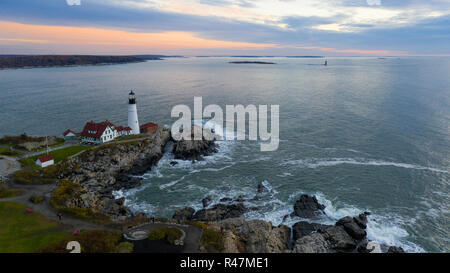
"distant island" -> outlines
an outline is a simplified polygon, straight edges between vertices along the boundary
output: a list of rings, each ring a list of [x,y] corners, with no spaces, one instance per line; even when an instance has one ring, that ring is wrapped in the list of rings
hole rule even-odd
[[[119,64],[132,63],[144,62],[148,60],[164,60],[158,55],[123,56],[105,56],[83,55],[37,55],[33,56],[15,55],[0,55],[0,69],[17,68],[27,68],[50,67],[75,66],[94,65]]]
[[[257,61],[233,61],[228,63],[233,64],[277,64],[272,62]]]

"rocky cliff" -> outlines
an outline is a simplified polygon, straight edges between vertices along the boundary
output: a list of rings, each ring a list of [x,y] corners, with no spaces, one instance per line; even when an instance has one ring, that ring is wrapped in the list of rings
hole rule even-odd
[[[223,253],[237,253],[241,252],[254,253],[345,253],[368,253],[376,250],[369,248],[368,244],[375,245],[367,239],[366,234],[369,212],[362,213],[353,217],[349,216],[340,219],[333,225],[326,225],[312,222],[326,215],[324,211],[325,206],[319,203],[315,196],[301,195],[293,207],[293,213],[284,217],[299,217],[304,220],[295,223],[291,228],[285,225],[273,226],[271,222],[260,220],[247,220],[243,219],[245,212],[259,208],[248,208],[244,206],[245,198],[241,197],[234,200],[222,200],[225,202],[209,206],[206,202],[208,207],[197,211],[189,207],[174,212],[173,219],[182,222],[195,220],[221,227],[223,236]],[[384,252],[404,252],[398,247],[380,246],[380,250]],[[258,186],[258,192],[263,191],[262,186]],[[201,201],[204,205],[208,198]]]
[[[159,160],[163,154],[165,146],[170,139],[170,131],[165,128],[159,128],[158,131],[143,140],[134,141],[123,143],[113,143],[97,147],[87,151],[80,155],[71,159],[67,163],[68,167],[64,173],[62,178],[69,180],[81,186],[75,188],[70,197],[66,198],[65,206],[69,208],[89,208],[95,212],[100,212],[108,215],[117,220],[124,219],[130,212],[124,205],[124,199],[115,200],[112,194],[113,190],[118,190],[124,188],[129,189],[140,185],[140,178],[135,176],[141,175],[150,170]]]

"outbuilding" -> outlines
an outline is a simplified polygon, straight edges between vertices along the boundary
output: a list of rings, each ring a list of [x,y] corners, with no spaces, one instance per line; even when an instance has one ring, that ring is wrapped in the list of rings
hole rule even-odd
[[[49,166],[54,165],[54,159],[53,155],[50,154],[40,157],[36,160],[36,164],[42,168],[48,167]]]

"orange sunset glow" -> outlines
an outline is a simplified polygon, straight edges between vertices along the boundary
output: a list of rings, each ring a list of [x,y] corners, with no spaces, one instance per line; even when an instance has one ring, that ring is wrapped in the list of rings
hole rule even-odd
[[[189,32],[176,31],[155,33],[142,33],[108,29],[59,26],[31,25],[4,21],[0,21],[0,43],[30,43],[45,44],[76,45],[83,46],[100,45],[109,47],[124,46],[132,48],[159,49],[194,49],[211,48],[215,49],[222,48],[263,48],[274,47],[277,45],[271,44],[261,44],[242,42],[224,41],[200,38]]]

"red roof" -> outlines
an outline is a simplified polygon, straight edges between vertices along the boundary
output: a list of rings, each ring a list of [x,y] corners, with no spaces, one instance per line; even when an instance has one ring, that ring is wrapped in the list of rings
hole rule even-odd
[[[127,126],[128,127],[126,127],[122,130],[128,131],[132,131],[132,129],[131,128]]]
[[[49,154],[44,156],[43,156],[37,159],[42,163],[44,163],[49,161],[54,160],[54,159],[53,155]]]
[[[151,127],[158,127],[158,125],[154,123],[150,123],[152,122],[148,123],[147,123],[140,126],[140,129],[145,129]]]
[[[99,138],[101,137],[108,126],[114,128],[116,126],[107,120],[105,121],[100,123],[96,123],[93,121],[87,122],[81,134],[81,136],[88,137]]]
[[[122,126],[118,126],[114,128],[119,132],[123,131],[124,129],[124,127]]]
[[[69,129],[67,130],[63,133],[63,136],[67,136],[70,132],[71,133],[75,135],[76,135],[76,133]]]

